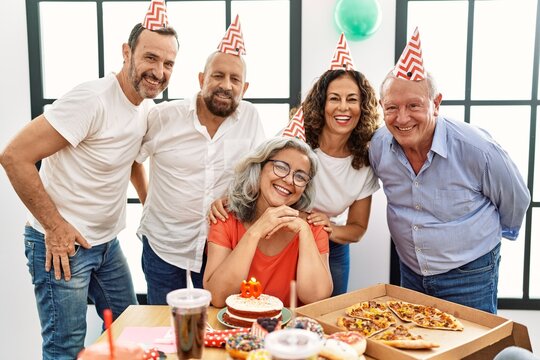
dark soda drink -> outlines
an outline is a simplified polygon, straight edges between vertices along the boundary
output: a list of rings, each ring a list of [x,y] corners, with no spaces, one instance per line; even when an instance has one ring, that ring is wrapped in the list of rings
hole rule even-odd
[[[177,352],[179,359],[189,359],[193,358],[198,359],[202,358],[202,354],[204,345],[204,339],[207,317],[206,307],[200,307],[202,308],[188,310],[184,309],[172,308],[172,314],[175,331],[175,336],[177,348]]]

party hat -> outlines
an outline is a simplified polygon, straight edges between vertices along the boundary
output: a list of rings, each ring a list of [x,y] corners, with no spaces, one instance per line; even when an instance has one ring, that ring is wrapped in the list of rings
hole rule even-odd
[[[156,30],[168,27],[168,19],[164,0],[152,0],[144,20],[142,24],[145,29],[152,30]]]
[[[330,65],[330,70],[354,70],[354,67],[351,53],[346,40],[344,33],[342,33],[340,37]]]
[[[282,136],[297,138],[302,140],[305,142],[306,140],[303,110],[301,106],[290,121],[286,128],[282,131]]]
[[[218,46],[218,50],[221,52],[234,55],[246,55],[243,36],[239,19],[239,16],[237,15],[234,21],[230,25],[225,34],[223,38]]]
[[[396,77],[408,80],[420,81],[426,77],[423,62],[421,43],[417,26],[410,40],[404,50],[393,71],[393,73]]]

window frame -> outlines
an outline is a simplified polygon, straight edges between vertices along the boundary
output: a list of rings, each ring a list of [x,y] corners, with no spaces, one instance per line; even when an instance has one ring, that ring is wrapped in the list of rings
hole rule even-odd
[[[540,58],[540,1],[537,0],[537,5],[532,77],[533,77],[530,100],[471,100],[471,93],[472,61],[474,24],[475,2],[480,0],[438,0],[442,1],[468,1],[468,8],[465,88],[465,95],[463,100],[443,100],[442,105],[458,105],[464,107],[464,121],[470,123],[471,106],[505,106],[518,105],[530,107],[529,160],[527,182],[528,188],[532,197],[534,188],[535,163],[537,110],[540,105],[538,92],[539,80],[538,74]],[[540,299],[531,299],[529,294],[531,265],[531,245],[532,215],[533,209],[540,209],[540,203],[532,200],[526,214],[525,227],[520,230],[525,232],[524,241],[523,286],[523,298],[498,298],[498,309],[531,309],[540,310]],[[433,1],[431,0],[396,0],[395,62],[397,62],[408,40],[406,30],[410,27],[407,23],[409,2]],[[392,242],[391,256],[390,283],[400,285],[399,258]]]

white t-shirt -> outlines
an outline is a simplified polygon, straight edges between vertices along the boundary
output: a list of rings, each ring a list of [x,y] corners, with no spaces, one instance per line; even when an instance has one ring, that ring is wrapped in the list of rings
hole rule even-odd
[[[130,177],[131,167],[140,148],[142,139],[147,129],[146,117],[154,101],[146,100],[137,107],[129,101],[123,92],[114,73],[106,77],[79,85],[54,102],[44,113],[46,120],[71,144],[43,160],[39,174],[47,192],[63,217],[71,224],[93,245],[103,244],[113,239],[125,226],[126,193]],[[30,215],[29,223],[40,232],[44,229],[35,218]]]
[[[319,148],[314,150],[319,160],[319,166],[317,174],[313,179],[316,193],[313,209],[325,213],[332,221],[338,225],[344,225],[346,222],[346,215],[341,216],[350,206],[354,201],[363,199],[371,195],[379,189],[379,183],[370,166],[364,166],[357,170],[353,168],[351,164],[353,155],[343,158],[338,158],[332,157],[326,154]]]
[[[235,163],[264,140],[264,132],[260,118],[254,106],[242,100],[237,110],[222,123],[212,138],[208,134],[206,127],[202,126],[197,116],[196,95],[191,99],[173,101],[157,105],[150,113],[148,119],[148,131],[144,138],[142,147],[136,161],[141,163],[150,156],[150,166],[149,187],[138,232],[139,236],[146,235],[154,252],[163,260],[180,268],[198,271],[202,264],[202,258],[208,227],[206,217],[210,206],[214,200],[225,195],[232,177]]]

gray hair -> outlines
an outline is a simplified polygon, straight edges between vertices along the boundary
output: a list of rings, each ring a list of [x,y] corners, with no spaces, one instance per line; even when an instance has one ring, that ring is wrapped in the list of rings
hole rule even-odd
[[[425,80],[428,88],[428,93],[430,100],[433,100],[439,94],[435,78],[433,76],[430,72],[426,72],[426,76]],[[386,85],[387,81],[391,79],[397,77],[393,74],[393,70],[391,70],[386,76],[380,86],[379,93],[381,99],[383,98],[383,94],[384,86]]]
[[[309,174],[312,179],[317,172],[318,162],[316,155],[307,143],[295,138],[285,137],[280,136],[266,140],[243,159],[236,166],[233,180],[229,188],[228,197],[228,208],[241,222],[251,222],[255,219],[256,211],[256,203],[259,196],[260,178],[262,168],[266,163],[270,159],[277,153],[282,150],[291,148],[295,149],[308,156],[310,164],[310,169]],[[290,207],[300,211],[306,211],[311,208],[315,194],[315,190],[312,180],[306,186],[302,195],[298,201]]]

